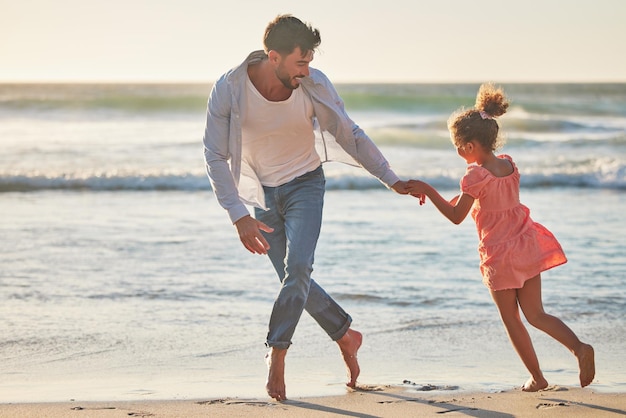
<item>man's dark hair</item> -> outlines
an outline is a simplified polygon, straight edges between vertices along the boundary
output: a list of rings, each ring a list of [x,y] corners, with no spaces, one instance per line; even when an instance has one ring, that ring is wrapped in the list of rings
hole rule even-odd
[[[309,51],[313,51],[320,45],[321,41],[319,30],[312,28],[310,24],[306,24],[297,18],[287,14],[276,16],[273,21],[269,23],[265,31],[264,38],[264,44],[266,53],[272,50],[276,51],[282,55],[287,55],[293,52],[296,47],[300,47],[304,57]]]

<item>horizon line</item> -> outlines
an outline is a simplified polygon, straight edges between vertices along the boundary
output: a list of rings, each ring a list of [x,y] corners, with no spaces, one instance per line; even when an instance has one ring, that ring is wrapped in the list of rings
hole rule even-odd
[[[493,82],[497,84],[609,84],[625,84],[626,80],[612,79],[601,80],[597,79],[561,80],[553,80],[549,79],[541,80],[523,80],[519,79],[503,80],[496,81],[492,79],[485,79],[481,80],[394,80],[354,80],[350,81],[342,80],[332,80],[333,84],[481,84],[487,82]],[[173,79],[12,79],[0,79],[0,85],[17,84],[108,84],[214,84],[216,80]]]

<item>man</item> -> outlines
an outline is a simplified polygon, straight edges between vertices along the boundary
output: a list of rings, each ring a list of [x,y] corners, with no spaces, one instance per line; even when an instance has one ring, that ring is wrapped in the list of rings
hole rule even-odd
[[[242,244],[252,253],[268,255],[281,281],[281,287],[271,314],[266,343],[270,350],[266,357],[269,370],[266,389],[270,397],[280,401],[286,399],[284,375],[285,357],[297,324],[304,308],[339,346],[349,374],[348,386],[355,387],[360,371],[356,355],[362,341],[362,334],[350,328],[351,318],[312,278],[314,253],[321,227],[325,180],[321,163],[332,160],[359,164],[386,185],[401,194],[406,194],[406,184],[398,178],[373,142],[346,114],[343,103],[332,84],[322,72],[308,67],[321,40],[319,31],[290,15],[281,15],[268,24],[264,38],[264,51],[253,51],[242,64],[226,73],[214,84],[208,101],[206,126],[203,141],[207,172],[218,201],[227,211],[238,232]],[[255,206],[255,218],[251,217],[246,205]]]

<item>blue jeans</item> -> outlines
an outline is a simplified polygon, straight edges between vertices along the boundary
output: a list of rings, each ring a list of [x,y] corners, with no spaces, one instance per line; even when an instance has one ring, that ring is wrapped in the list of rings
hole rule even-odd
[[[313,270],[314,254],[321,227],[323,203],[325,190],[325,177],[321,166],[316,169],[278,187],[264,187],[266,202],[269,211],[255,208],[255,217],[275,230],[271,233],[263,233],[270,246],[268,255],[278,275],[281,286],[275,301],[270,319],[266,345],[286,350],[291,344],[291,340],[304,308],[325,331],[333,341],[340,339],[350,327],[352,319],[310,276]]]

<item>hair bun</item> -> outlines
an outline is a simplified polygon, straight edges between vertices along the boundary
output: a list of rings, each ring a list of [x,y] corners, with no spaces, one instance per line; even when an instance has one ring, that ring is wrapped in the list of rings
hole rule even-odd
[[[500,116],[507,112],[509,104],[508,100],[505,95],[503,90],[501,88],[497,88],[491,83],[485,83],[480,86],[476,99],[475,107],[479,112],[482,119],[492,119]]]

